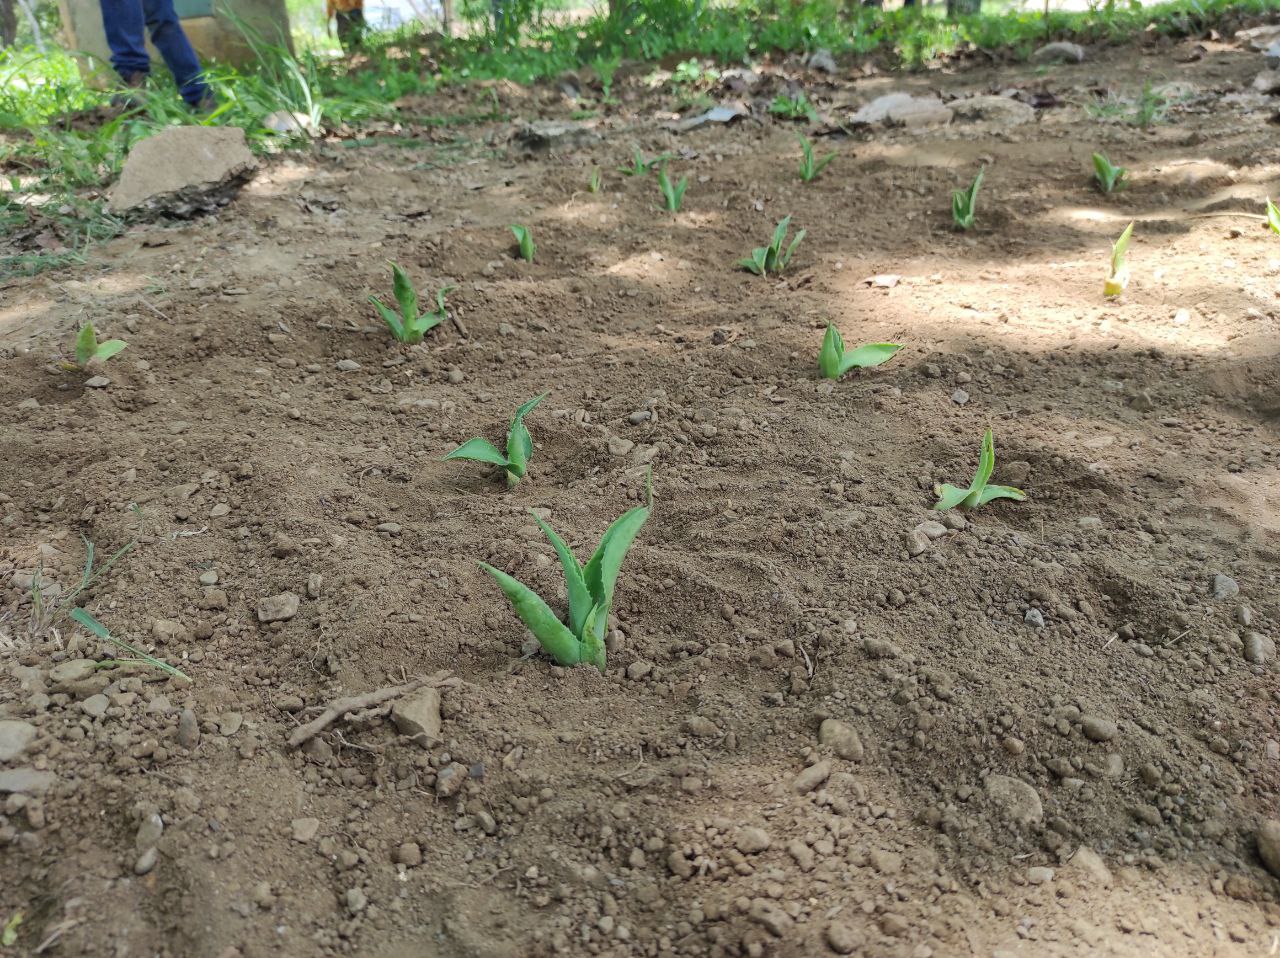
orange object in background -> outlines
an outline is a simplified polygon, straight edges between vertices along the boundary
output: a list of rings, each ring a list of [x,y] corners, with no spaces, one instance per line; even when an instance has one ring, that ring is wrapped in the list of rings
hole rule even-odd
[[[335,19],[339,41],[345,51],[360,47],[365,27],[363,0],[326,0],[326,18]]]

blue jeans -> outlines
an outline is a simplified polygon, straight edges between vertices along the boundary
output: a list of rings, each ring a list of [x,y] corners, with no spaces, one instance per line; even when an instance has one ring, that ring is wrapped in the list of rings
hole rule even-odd
[[[161,55],[172,74],[184,100],[192,106],[198,105],[209,91],[202,78],[201,64],[182,28],[172,0],[99,0],[113,67],[127,81],[137,74],[147,75],[150,71],[150,59],[145,46],[145,30],[149,30],[152,42]]]

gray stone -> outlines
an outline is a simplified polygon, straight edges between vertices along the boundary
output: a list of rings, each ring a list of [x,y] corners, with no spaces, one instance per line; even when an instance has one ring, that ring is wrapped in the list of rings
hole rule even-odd
[[[1027,879],[1030,884],[1035,885],[1044,884],[1053,880],[1055,874],[1054,869],[1043,866],[1033,866],[1027,870]]]
[[[1096,742],[1105,742],[1110,740],[1118,734],[1118,728],[1115,722],[1093,715],[1085,715],[1081,717],[1082,732],[1090,740]]]
[[[361,369],[361,364],[354,360],[348,359],[341,359],[335,365],[335,369],[344,372],[351,372]]]
[[[135,144],[130,151],[118,180],[108,194],[108,209],[115,214],[154,212],[185,216],[224,205],[253,174],[258,164],[247,146],[243,129],[233,126],[189,126],[171,126]]]
[[[291,825],[291,833],[293,840],[302,843],[309,843],[317,836],[320,826],[320,820],[311,816],[292,820]]]
[[[830,50],[823,48],[819,48],[808,57],[807,65],[810,69],[830,75],[838,74],[838,66]]]
[[[1082,63],[1086,57],[1085,48],[1077,44],[1069,42],[1053,42],[1040,47],[1030,57],[1031,62],[1037,64],[1068,63]]]
[[[52,686],[57,690],[87,680],[96,674],[97,668],[97,663],[89,659],[73,659],[56,664],[49,672],[49,679]]]
[[[156,846],[151,846],[144,851],[137,859],[133,867],[134,873],[139,876],[145,875],[152,871],[157,863],[158,857],[158,852]]]
[[[749,115],[748,111],[739,104],[723,104],[712,108],[699,115],[682,120],[671,127],[675,132],[684,133],[711,124],[723,125]]]
[[[24,753],[36,734],[36,727],[28,722],[15,720],[0,720],[0,762],[10,762]]]
[[[954,101],[948,105],[957,121],[990,123],[1003,128],[1020,125],[1034,121],[1036,116],[1035,108],[1011,97],[987,95],[966,98]]]
[[[193,711],[185,708],[180,715],[176,739],[180,746],[189,750],[194,749],[198,746],[200,738],[199,724]]]
[[[440,741],[442,727],[440,691],[435,688],[424,688],[396,702],[392,709],[391,718],[400,733],[409,737],[421,747],[428,748]]]
[[[219,718],[219,734],[228,737],[234,736],[240,729],[243,725],[244,718],[242,713],[235,711],[230,711],[222,714]]]
[[[364,891],[358,887],[353,887],[344,894],[344,903],[349,912],[353,914],[358,914],[364,911],[368,904],[368,900]]]
[[[1269,819],[1263,822],[1257,831],[1256,840],[1259,854],[1266,868],[1276,877],[1280,877],[1280,821]]]
[[[988,797],[1008,818],[1021,825],[1032,824],[1043,820],[1043,806],[1037,791],[1030,785],[1012,777],[1000,775],[991,775],[987,778],[985,786]]]
[[[450,798],[457,794],[461,789],[467,777],[467,768],[456,761],[438,770],[435,788],[437,796],[443,798]]]
[[[280,594],[260,599],[257,608],[257,618],[263,624],[279,621],[288,621],[296,615],[299,609],[300,597],[291,592],[285,592]]]
[[[720,729],[713,721],[703,716],[691,715],[683,722],[682,727],[684,731],[696,737],[710,738],[720,735]]]
[[[1273,95],[1280,92],[1280,70],[1266,69],[1257,74],[1252,83],[1252,88],[1256,91],[1268,95]]]
[[[105,389],[111,384],[111,380],[107,377],[103,375],[96,375],[86,380],[84,384],[85,388],[98,389]]]
[[[1037,630],[1045,628],[1045,621],[1042,613],[1039,609],[1033,608],[1028,608],[1024,614],[1024,623]]]
[[[827,945],[835,954],[844,955],[854,954],[864,945],[864,937],[850,921],[834,920],[827,925],[824,931],[824,937]]]
[[[771,837],[764,829],[754,826],[749,826],[739,829],[735,839],[735,849],[744,854],[756,854],[769,848],[772,843]]]
[[[818,735],[820,743],[831,748],[838,757],[850,761],[861,761],[865,750],[855,729],[846,723],[836,719],[826,719],[821,724]]]
[[[154,811],[144,816],[135,834],[135,849],[141,851],[154,846],[159,842],[164,830],[164,822],[159,813]]]
[[[914,557],[921,555],[928,549],[930,540],[928,536],[917,528],[905,534],[903,541],[904,545],[909,556]]]
[[[1233,578],[1224,574],[1218,573],[1213,576],[1211,586],[1211,593],[1214,599],[1225,600],[1233,597],[1239,594],[1239,586]]]
[[[8,770],[0,771],[0,793],[42,794],[50,788],[56,780],[55,774],[48,771],[37,770],[29,767],[24,767]]]
[[[1093,883],[1105,887],[1112,883],[1112,876],[1108,867],[1103,859],[1093,850],[1086,846],[1080,846],[1068,862],[1072,867],[1090,878]]]
[[[1253,631],[1249,631],[1244,634],[1243,641],[1243,651],[1245,659],[1251,663],[1261,665],[1265,664],[1275,656],[1275,642],[1269,637]]]
[[[849,121],[851,125],[882,125],[916,127],[950,123],[952,112],[937,99],[932,97],[918,98],[904,92],[895,92],[882,95],[863,106],[851,116]]]
[[[104,716],[110,704],[109,699],[103,694],[99,693],[90,696],[81,703],[81,708],[89,717],[98,718]]]
[[[546,120],[527,123],[516,130],[514,137],[517,144],[527,153],[544,153],[581,148],[599,141],[601,137],[598,133],[581,123]]]
[[[421,846],[414,842],[407,842],[398,846],[393,856],[395,863],[411,867],[421,865],[423,858]]]
[[[797,794],[802,795],[812,791],[825,782],[831,774],[832,768],[830,761],[821,761],[816,764],[807,768],[798,775],[793,783],[793,791]]]

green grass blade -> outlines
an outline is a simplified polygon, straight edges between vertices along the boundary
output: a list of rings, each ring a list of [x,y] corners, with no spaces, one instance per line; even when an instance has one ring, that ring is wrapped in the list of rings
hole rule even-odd
[[[137,657],[139,661],[167,674],[184,680],[190,683],[194,681],[179,669],[134,647],[130,644],[115,636],[91,614],[82,608],[76,608],[71,611],[70,618],[96,636],[109,642]]]
[[[1111,272],[1113,276],[1118,275],[1123,264],[1134,228],[1134,223],[1130,222],[1113,246],[1111,261]]]
[[[1280,209],[1272,201],[1268,196],[1266,207],[1266,219],[1268,227],[1275,233],[1280,234]]]
[[[556,663],[563,666],[572,666],[582,661],[582,644],[554,614],[542,598],[526,586],[504,572],[484,563],[479,565],[495,579],[522,621]]]
[[[572,633],[580,637],[584,636],[584,626],[593,607],[592,597],[586,583],[583,568],[562,538],[544,521],[531,511],[536,521],[556,551],[565,576],[569,607],[569,628]]]
[[[452,460],[465,460],[485,462],[504,467],[509,466],[508,459],[491,443],[479,436],[468,441],[443,457],[441,461]]]
[[[841,371],[841,364],[844,354],[844,345],[842,337],[839,331],[833,323],[829,323],[825,333],[819,357],[819,366],[821,373],[825,378],[834,380],[839,378]]]
[[[534,450],[531,437],[523,422],[526,415],[548,396],[550,392],[545,392],[521,405],[514,413],[508,434],[507,445],[507,457],[510,464],[517,468],[517,478],[523,477],[525,467]]]
[[[649,517],[651,510],[649,505],[632,508],[620,517],[607,529],[594,554],[584,568],[584,575],[587,586],[595,603],[603,607],[605,616],[610,611],[617,576],[627,553],[637,535]]]
[[[794,237],[787,249],[784,257],[780,257],[779,266],[780,269],[785,268],[789,263],[796,250],[807,234],[807,230],[801,229]]]
[[[777,223],[776,227],[771,239],[770,248],[775,251],[780,250],[790,226],[791,216],[789,215]]]
[[[845,353],[840,365],[840,374],[845,373],[854,368],[871,368],[882,364],[892,359],[895,354],[903,348],[901,344],[883,343],[873,343],[864,345]]]

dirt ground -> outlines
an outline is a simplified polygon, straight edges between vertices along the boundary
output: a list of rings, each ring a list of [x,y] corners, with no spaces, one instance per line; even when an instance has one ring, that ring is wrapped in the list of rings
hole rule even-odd
[[[1273,634],[1278,618],[1276,395],[1280,242],[1253,215],[1280,187],[1275,101],[1248,90],[1262,57],[1233,39],[1098,52],[1084,64],[805,79],[810,94],[834,120],[888,91],[1016,95],[1037,108],[919,129],[875,127],[823,139],[839,156],[815,184],[798,183],[796,126],[761,114],[726,126],[671,133],[670,101],[635,78],[580,142],[528,157],[511,136],[523,121],[568,118],[579,106],[557,89],[493,88],[511,122],[442,128],[414,118],[474,110],[475,90],[405,105],[401,130],[274,157],[227,209],[190,222],[145,224],[94,250],[85,266],[0,286],[0,605],[8,617],[3,682],[0,922],[22,911],[15,953],[108,956],[633,956],[1268,955],[1278,947],[1277,883],[1258,856],[1258,826],[1275,815],[1280,754]],[[526,510],[537,509],[585,556],[611,520],[641,499],[650,465],[657,503],[619,578],[607,673],[556,668],[538,653],[478,559],[563,597],[554,555]],[[87,664],[115,653],[66,624],[32,640],[28,583],[37,565],[66,589],[84,561],[83,535],[104,555],[137,541],[84,599],[112,631],[182,667],[192,685],[137,667]],[[450,319],[415,349],[392,344],[365,301],[389,293],[388,258],[430,287],[455,282]],[[439,460],[469,436],[500,440],[514,406],[549,388],[528,424],[537,445],[528,479],[510,492],[491,468]],[[1023,486],[1030,499],[932,519],[932,483],[969,481],[985,427],[997,435],[997,480]],[[440,735],[430,739],[434,691],[348,716],[298,750],[286,739],[330,700],[445,672]],[[906,344],[891,364],[832,383],[817,377],[816,354],[828,319],[850,341]],[[96,389],[58,364],[84,317],[129,342]],[[1144,82],[1176,84],[1167,120],[1146,130],[1084,110],[1101,89],[1134,98]],[[763,280],[732,267],[788,213],[808,234],[788,274]],[[618,175],[634,144],[691,178],[684,212],[661,213],[654,179]],[[1133,284],[1118,302],[1101,297],[1110,242],[1134,219]],[[988,166],[974,232],[951,231],[948,194]],[[1093,149],[1133,169],[1131,186],[1106,198],[1088,184]],[[516,260],[509,223],[533,227],[537,261]],[[287,592],[299,601],[263,624],[260,602]],[[748,93],[768,103],[780,81],[766,76]],[[585,190],[591,167],[604,169],[605,191]]]

